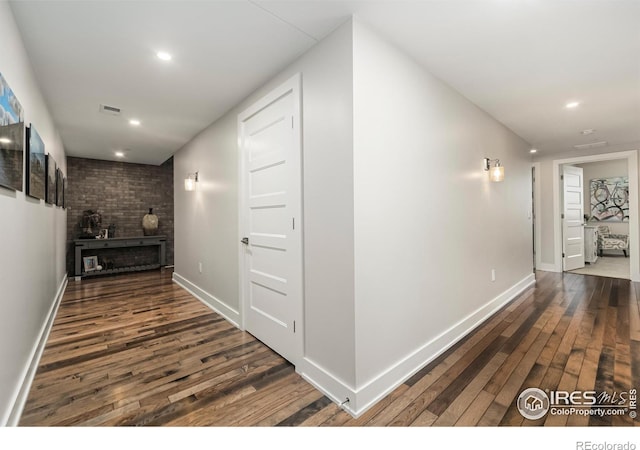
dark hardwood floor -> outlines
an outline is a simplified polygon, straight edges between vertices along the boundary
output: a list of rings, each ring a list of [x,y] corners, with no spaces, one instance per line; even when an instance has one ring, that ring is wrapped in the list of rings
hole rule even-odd
[[[514,405],[523,388],[624,391],[640,387],[640,315],[638,297],[639,284],[617,279],[539,272],[536,284],[432,363],[425,367],[359,418],[354,419],[296,374],[292,366],[246,332],[241,332],[171,281],[171,271],[159,271],[70,282],[54,323],[21,420],[23,426],[171,425],[178,426],[357,426],[638,425],[628,415],[611,417],[551,416],[536,421],[524,420]]]

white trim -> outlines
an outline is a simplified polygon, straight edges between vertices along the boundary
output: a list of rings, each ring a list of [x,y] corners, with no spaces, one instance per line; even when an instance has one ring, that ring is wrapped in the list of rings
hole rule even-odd
[[[59,286],[50,309],[42,326],[38,338],[35,342],[29,358],[29,362],[23,369],[21,380],[13,396],[13,400],[10,403],[11,407],[6,412],[0,423],[0,426],[17,426],[25,406],[32,383],[37,371],[38,366],[47,341],[56,315],[67,285],[68,281],[67,275],[65,274]]]
[[[174,271],[172,277],[173,281],[187,291],[206,306],[222,316],[231,323],[238,328],[240,328],[240,313],[214,296],[199,287]]]
[[[621,159],[626,159],[628,166],[629,188],[629,202],[630,206],[629,223],[630,275],[632,281],[640,281],[640,257],[639,253],[640,245],[640,229],[638,215],[639,211],[638,197],[639,199],[638,160],[637,150],[627,151],[553,160],[553,192],[554,236],[554,260],[555,272],[562,272],[562,227],[560,215],[560,166],[564,164],[576,164]]]
[[[483,323],[496,312],[510,302],[536,282],[534,273],[528,275],[520,281],[464,318],[436,337],[358,389],[356,393],[355,400],[351,406],[359,416],[413,375]]]
[[[293,315],[296,326],[296,331],[293,337],[294,341],[294,351],[290,362],[297,366],[302,362],[304,354],[304,258],[303,233],[304,227],[303,216],[302,129],[302,73],[296,74],[261,98],[239,114],[237,120],[237,136],[239,156],[238,161],[239,178],[238,201],[239,209],[238,214],[239,270],[240,320],[241,329],[246,330],[246,312],[248,308],[248,301],[246,279],[246,260],[244,244],[240,243],[242,237],[247,236],[246,195],[245,159],[242,153],[243,145],[243,133],[244,123],[254,115],[286,95],[291,94],[293,103],[292,122],[296,148],[293,153],[292,164],[300,168],[300,172],[296,180],[298,184],[297,201],[290,203],[290,211],[295,220],[296,226],[295,230],[291,230],[291,254],[297,258],[292,264],[296,268],[296,272],[288,281],[289,295],[293,298],[300,298],[300,302],[295,305],[296,310]]]
[[[351,415],[357,418],[357,414],[353,408],[353,403],[356,397],[356,391],[346,383],[333,375],[309,358],[305,357],[300,365],[296,366],[296,372],[303,378],[332,400],[335,404],[342,405],[343,409]],[[348,397],[349,401],[344,403]]]
[[[531,164],[535,172],[536,179],[534,185],[534,190],[533,194],[534,198],[534,205],[535,215],[534,220],[535,234],[534,238],[535,246],[535,264],[536,270],[546,270],[541,268],[547,264],[542,263],[541,256],[541,229],[542,225],[541,192],[541,162],[535,162]]]
[[[397,363],[391,366],[385,371],[358,389],[353,388],[324,369],[309,359],[304,357],[303,363],[296,369],[302,377],[338,404],[342,404],[348,396],[350,402],[343,404],[343,409],[354,417],[359,417],[375,404],[409,378],[478,327],[499,310],[513,300],[536,282],[534,273],[532,273],[449,328]]]
[[[541,264],[537,265],[536,270],[551,272],[561,272],[561,270],[558,270],[555,264],[543,263],[539,263]]]

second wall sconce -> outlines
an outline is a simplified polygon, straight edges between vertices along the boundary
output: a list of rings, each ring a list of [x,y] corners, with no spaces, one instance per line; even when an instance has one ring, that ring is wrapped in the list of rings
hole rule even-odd
[[[185,185],[185,191],[195,191],[197,182],[198,182],[198,172],[194,172],[196,173],[190,173],[185,180],[184,187]]]
[[[494,182],[500,182],[504,180],[504,167],[500,163],[499,159],[484,158],[484,170],[490,172],[490,180]],[[494,163],[493,167],[490,166]]]

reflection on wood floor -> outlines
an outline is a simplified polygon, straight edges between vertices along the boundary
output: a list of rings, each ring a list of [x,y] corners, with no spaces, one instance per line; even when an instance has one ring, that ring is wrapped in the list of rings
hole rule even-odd
[[[322,426],[629,425],[637,424],[628,415],[611,417],[551,416],[535,421],[525,420],[514,407],[518,394],[528,386],[544,389],[626,391],[640,386],[640,317],[637,293],[639,284],[623,280],[576,275],[538,272],[536,285],[525,292],[470,335],[404,383],[359,418],[355,420],[295,373],[293,366],[247,333],[240,331],[173,283],[169,270],[70,282],[48,341],[21,420],[23,426],[67,425],[294,426]]]

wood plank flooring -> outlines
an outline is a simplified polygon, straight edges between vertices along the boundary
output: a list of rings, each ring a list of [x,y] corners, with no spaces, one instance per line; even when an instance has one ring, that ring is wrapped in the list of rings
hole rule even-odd
[[[640,387],[640,284],[625,280],[570,274],[537,272],[537,283],[452,348],[406,381],[357,420],[351,417],[295,373],[293,366],[247,333],[238,330],[171,281],[171,271],[145,273],[70,282],[57,315],[21,419],[21,426],[105,426],[128,425],[216,426],[424,426],[639,425],[628,417],[547,416],[537,421],[524,420],[515,407],[515,399],[524,388],[626,390]]]

